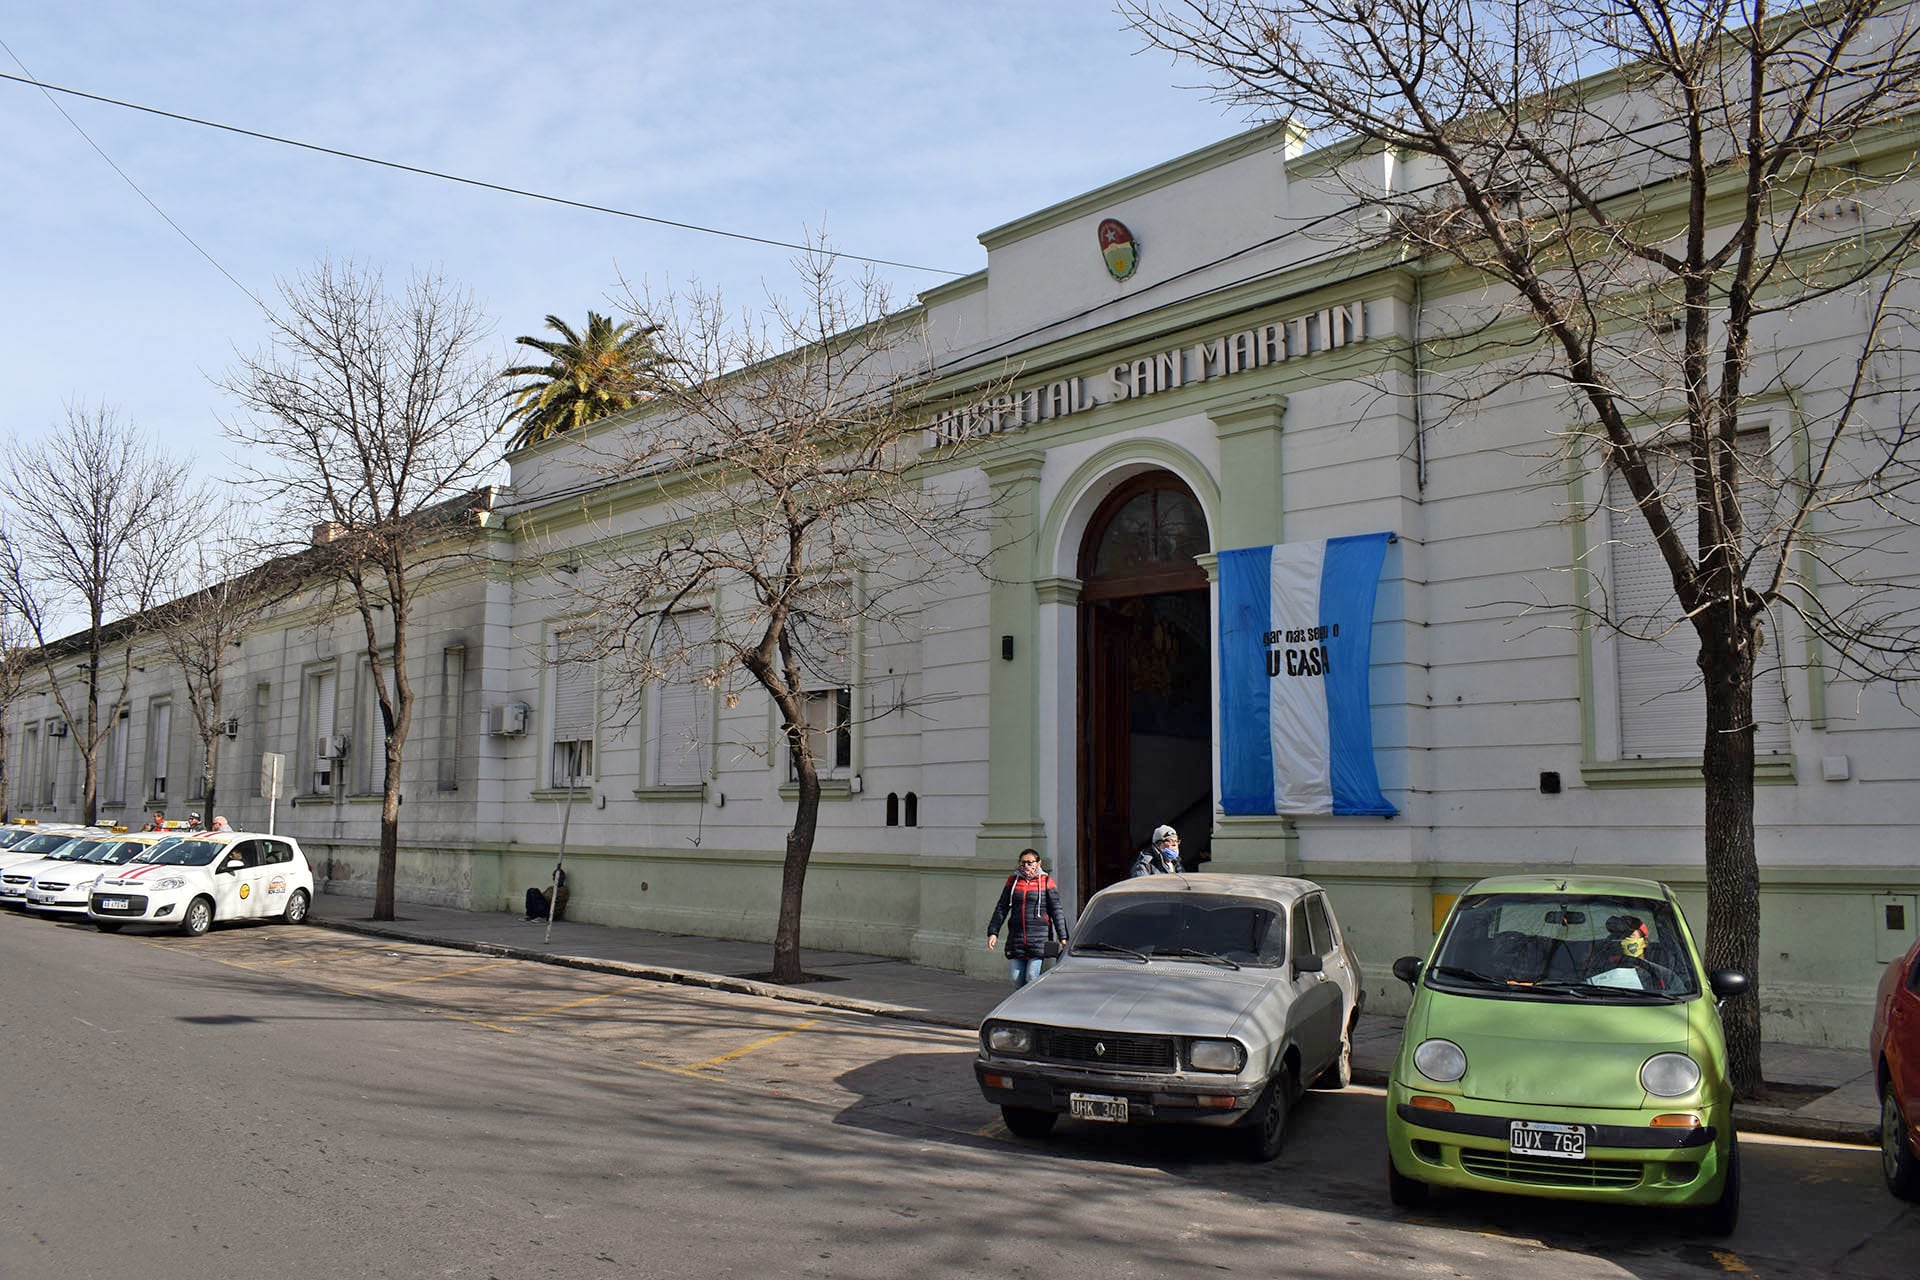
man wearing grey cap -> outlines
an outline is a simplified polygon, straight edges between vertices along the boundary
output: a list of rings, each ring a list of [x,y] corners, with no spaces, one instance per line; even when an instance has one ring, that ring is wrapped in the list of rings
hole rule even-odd
[[[1130,878],[1158,874],[1176,874],[1183,870],[1180,854],[1180,838],[1173,827],[1162,824],[1153,831],[1148,847],[1138,852],[1130,872]]]

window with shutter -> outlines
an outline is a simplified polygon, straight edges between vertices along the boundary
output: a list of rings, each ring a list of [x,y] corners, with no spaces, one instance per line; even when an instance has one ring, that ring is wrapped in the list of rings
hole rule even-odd
[[[818,776],[823,779],[846,778],[852,767],[852,690],[854,621],[847,584],[829,583],[816,588],[789,626],[789,638],[806,686],[803,694],[805,723]],[[789,780],[797,778],[797,766],[790,754],[788,769]]]
[[[102,802],[111,805],[124,805],[129,749],[128,720],[123,709],[111,728],[106,754],[106,776],[102,791]]]
[[[148,775],[151,780],[150,798],[153,803],[164,805],[168,798],[168,760],[171,708],[169,702],[157,701],[150,704],[148,724],[148,740],[147,761]]]
[[[1682,617],[1670,574],[1635,508],[1625,480],[1615,472],[1608,482],[1609,519],[1614,531],[1610,546],[1613,618],[1626,626],[1628,633],[1617,633],[1614,642],[1619,708],[1622,758],[1699,757],[1703,751],[1705,708],[1697,662],[1698,642],[1693,626]],[[1753,690],[1756,752],[1782,751],[1788,744],[1788,715],[1776,646],[1763,651]],[[1750,528],[1767,519],[1767,486],[1749,482],[1742,486],[1743,520]],[[1697,546],[1698,519],[1689,496],[1673,504],[1678,534],[1690,550]],[[1765,464],[1766,439],[1763,433],[1750,433],[1741,440],[1743,467],[1750,472]],[[1657,454],[1656,480],[1665,488],[1684,481],[1676,455]]]
[[[363,660],[360,665],[355,707],[355,724],[349,754],[354,763],[354,790],[360,794],[372,794],[383,790],[385,778],[384,722],[380,708],[375,673],[370,663]]]
[[[685,612],[663,619],[654,650],[663,667],[663,678],[653,691],[654,715],[652,783],[657,786],[697,786],[705,780],[710,754],[713,691],[711,687],[713,620],[708,612]]]
[[[593,741],[596,722],[595,693],[595,667],[588,635],[581,629],[573,629],[556,635],[552,647],[551,717],[552,739],[550,786],[575,788],[590,781],[593,770]]]
[[[464,646],[450,646],[443,649],[439,694],[439,754],[436,789],[442,792],[458,791],[459,787],[460,750],[463,739],[463,695],[466,651]]]
[[[300,745],[301,754],[307,758],[311,794],[331,791],[334,780],[334,758],[331,745],[335,732],[335,708],[337,689],[337,675],[331,670],[309,672],[306,681],[306,706],[304,720],[307,730]]]
[[[37,797],[36,782],[39,768],[40,752],[40,730],[38,724],[25,727],[20,756],[23,804],[31,806]]]

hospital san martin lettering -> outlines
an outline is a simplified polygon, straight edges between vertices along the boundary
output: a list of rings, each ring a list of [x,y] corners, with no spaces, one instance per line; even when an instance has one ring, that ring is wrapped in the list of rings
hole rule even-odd
[[[1111,366],[1103,382],[1084,377],[1060,379],[1000,395],[986,402],[942,412],[925,423],[928,446],[934,448],[962,440],[1026,428],[1040,422],[1066,417],[1107,403],[1117,403],[1345,347],[1366,339],[1366,303],[1357,301],[1227,333],[1205,341],[1155,352]]]

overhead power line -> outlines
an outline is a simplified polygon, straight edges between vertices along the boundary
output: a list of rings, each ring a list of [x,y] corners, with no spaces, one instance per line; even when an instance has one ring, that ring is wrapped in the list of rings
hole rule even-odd
[[[784,241],[629,211],[457,175],[289,138],[39,81],[31,77],[0,72],[0,78],[53,92],[220,131],[372,165],[515,196],[688,231],[803,252],[815,252],[819,246]],[[967,273],[947,269],[832,250],[825,251],[832,257],[875,265],[956,277]]]
[[[234,276],[164,210],[104,150],[72,117],[48,91],[52,87],[41,85],[31,78],[31,72],[4,41],[0,41],[0,47],[28,75],[22,82],[38,85],[49,103],[130,188],[188,244],[220,273],[264,310],[264,305],[257,296]],[[1,72],[8,79],[23,79]]]

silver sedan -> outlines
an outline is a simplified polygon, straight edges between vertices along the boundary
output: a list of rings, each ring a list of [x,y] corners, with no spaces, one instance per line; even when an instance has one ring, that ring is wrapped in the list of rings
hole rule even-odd
[[[1254,1160],[1271,1160],[1281,1148],[1288,1111],[1307,1084],[1338,1087],[1350,1080],[1352,1033],[1363,999],[1359,967],[1346,945],[1325,892],[1311,881],[1279,877],[1188,874],[1127,880],[1095,895],[1073,932],[1071,949],[1055,969],[1010,995],[982,1023],[975,1073],[986,1100],[1000,1105],[1008,1128],[1021,1137],[1045,1137],[1061,1115],[1097,1123],[1171,1122],[1231,1127]]]

